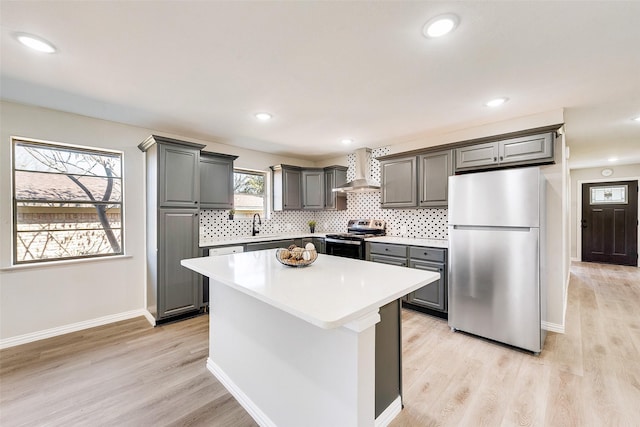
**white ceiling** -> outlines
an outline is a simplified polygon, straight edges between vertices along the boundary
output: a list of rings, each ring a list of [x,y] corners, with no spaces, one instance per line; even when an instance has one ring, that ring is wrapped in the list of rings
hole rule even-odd
[[[631,121],[640,114],[640,1],[470,1],[466,2],[396,1],[350,2],[331,1],[225,2],[203,1],[1,1],[1,98],[135,125],[189,137],[315,160],[340,155],[360,146],[379,147],[481,125],[564,108],[567,141],[571,148],[571,167],[599,166],[615,155],[621,163],[640,163],[640,122]],[[447,37],[428,40],[421,35],[422,26],[431,16],[452,11],[460,17],[459,28]],[[60,51],[53,55],[35,53],[18,44],[12,34],[17,31],[33,33],[51,41]],[[485,101],[498,96],[508,96],[511,101],[495,109],[482,106]],[[271,112],[275,119],[265,124],[252,117],[261,111]],[[346,136],[357,141],[349,148],[339,141]]]

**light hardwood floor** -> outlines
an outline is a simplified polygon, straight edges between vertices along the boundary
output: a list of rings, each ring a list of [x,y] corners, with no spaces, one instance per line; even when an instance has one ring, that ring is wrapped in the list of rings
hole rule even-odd
[[[404,409],[391,426],[640,426],[640,269],[599,264],[573,263],[565,334],[549,333],[543,351],[539,357],[461,333],[451,333],[446,321],[410,311],[403,310],[403,329]],[[192,426],[255,426],[254,422],[205,368],[207,352],[207,316],[200,317],[152,329],[142,318],[70,334],[0,351],[0,426]]]

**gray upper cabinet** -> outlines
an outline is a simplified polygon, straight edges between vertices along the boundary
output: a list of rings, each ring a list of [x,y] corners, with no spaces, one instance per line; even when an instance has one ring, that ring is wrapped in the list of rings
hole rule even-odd
[[[347,197],[345,193],[335,192],[331,190],[346,183],[347,167],[341,166],[330,166],[325,168],[324,167],[325,187],[325,197],[324,208],[327,210],[347,210]]]
[[[160,159],[158,172],[159,186],[159,200],[160,206],[167,207],[198,207],[200,191],[199,162],[200,152],[197,148],[191,148],[181,145],[159,143],[159,159]]]
[[[418,158],[419,164],[419,201],[418,205],[421,207],[446,207],[448,202],[448,178],[453,172],[453,167],[452,160],[453,154],[451,150],[437,152],[420,155]]]
[[[455,159],[456,171],[461,171],[490,168],[496,166],[540,164],[553,162],[554,158],[553,147],[553,133],[548,133],[533,135],[462,147],[455,150]]]
[[[498,144],[494,142],[489,143],[479,144],[460,148],[455,150],[456,166],[456,170],[467,169],[490,166],[498,164]]]
[[[380,161],[381,173],[381,208],[392,208],[417,207],[417,156],[383,160]]]
[[[277,165],[271,167],[272,171],[273,195],[273,211],[292,210],[302,210],[302,170],[300,167],[285,165]]]
[[[200,181],[200,207],[210,209],[229,209],[233,208],[234,195],[233,184],[233,163],[237,156],[234,156],[202,151],[200,155],[200,165],[199,169]]]
[[[303,209],[314,210],[323,209],[325,202],[325,190],[324,169],[306,169],[302,171],[302,187]]]
[[[510,164],[524,162],[533,162],[553,160],[553,134],[548,133],[537,135],[511,139],[499,142],[499,161],[502,163],[508,163]]]

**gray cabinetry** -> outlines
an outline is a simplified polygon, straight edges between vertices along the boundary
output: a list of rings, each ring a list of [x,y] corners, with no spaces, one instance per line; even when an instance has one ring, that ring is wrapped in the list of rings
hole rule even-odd
[[[456,166],[456,170],[466,169],[470,169],[489,166],[498,164],[498,147],[497,143],[492,142],[490,143],[478,144],[466,147],[459,148],[455,150]]]
[[[202,298],[198,275],[180,265],[180,259],[198,257],[198,207],[200,182],[199,169],[199,152],[205,146],[158,136],[151,136],[138,146],[146,154],[146,194],[147,298],[147,309],[159,322],[200,309],[202,305]]]
[[[379,308],[380,321],[375,326],[375,415],[376,419],[402,392],[401,341],[401,332],[400,301],[397,300]]]
[[[499,161],[502,163],[507,163],[511,164],[515,163],[545,160],[553,160],[553,134],[549,133],[545,134],[522,137],[499,142]]]
[[[199,200],[199,192],[200,182],[198,172],[200,149],[180,145],[176,145],[169,143],[159,143],[159,160],[157,180],[159,184],[158,188],[159,196],[159,205],[165,207],[197,207]]]
[[[302,200],[303,198],[302,207],[303,209],[314,210],[323,209],[325,201],[325,188],[324,169],[304,169],[302,172]]]
[[[254,251],[269,249],[280,248],[286,248],[295,243],[294,239],[288,239],[284,240],[278,240],[274,241],[262,242],[250,243],[246,244],[245,248],[247,252]]]
[[[447,280],[446,257],[446,250],[442,249],[419,247],[409,247],[409,267],[419,269],[440,273],[440,279],[408,294],[407,299],[408,303],[443,312],[447,312]]]
[[[330,166],[325,168],[324,167],[325,187],[325,197],[324,208],[327,210],[347,210],[347,197],[345,193],[338,192],[334,192],[331,190],[346,183],[347,167],[341,166]]]
[[[197,209],[160,209],[159,216],[158,257],[158,294],[157,303],[158,307],[157,318],[165,318],[200,309],[202,300],[198,274],[180,265],[182,259],[198,257],[198,240],[199,226]]]
[[[446,207],[448,200],[448,178],[453,172],[453,167],[452,160],[453,154],[451,150],[437,152],[424,154],[418,157],[419,166],[418,164],[419,175],[418,180],[419,196],[419,201],[418,205],[421,207]]]
[[[524,165],[553,162],[553,151],[554,133],[547,133],[514,138],[462,147],[455,150],[455,159],[456,171],[462,171],[488,168],[497,166]]]
[[[324,254],[326,253],[325,246],[325,240],[322,238],[313,237],[315,238],[312,238],[312,242],[314,245],[318,254]]]
[[[381,207],[386,208],[392,208],[417,207],[417,156],[411,156],[411,157],[382,160],[380,161],[381,173]]]
[[[418,307],[443,313],[447,313],[447,250],[443,248],[438,248],[369,242],[367,242],[367,260],[380,263],[426,270],[440,273],[440,279],[410,293],[403,298],[410,308]]]
[[[407,247],[402,245],[375,243],[367,242],[367,259],[371,261],[393,265],[407,267]]]
[[[273,207],[274,211],[291,210],[302,210],[302,169],[296,166],[282,165],[271,166],[273,181]]]
[[[200,155],[199,175],[200,179],[200,207],[210,209],[229,209],[233,208],[234,201],[233,178],[233,163],[237,156],[233,156],[202,151]]]

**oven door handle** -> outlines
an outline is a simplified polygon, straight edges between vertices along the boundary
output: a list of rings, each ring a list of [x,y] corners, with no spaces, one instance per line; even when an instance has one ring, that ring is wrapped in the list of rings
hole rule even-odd
[[[347,244],[350,245],[361,245],[362,242],[357,240],[345,240],[339,239],[325,238],[325,243]]]

